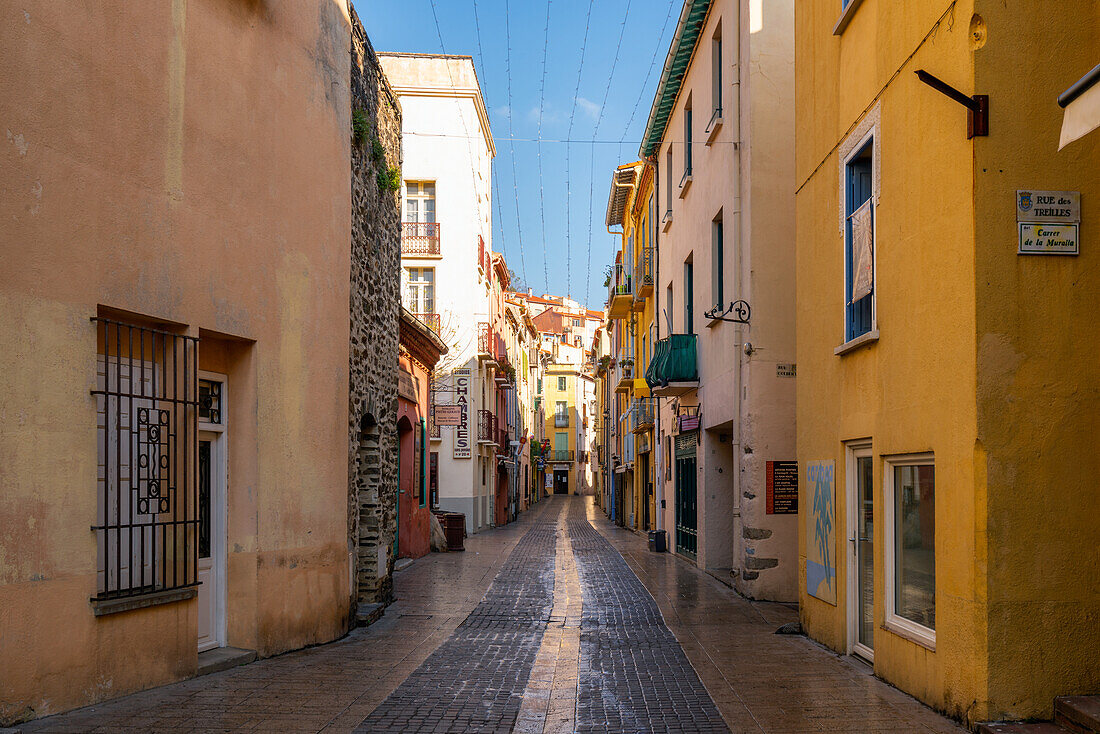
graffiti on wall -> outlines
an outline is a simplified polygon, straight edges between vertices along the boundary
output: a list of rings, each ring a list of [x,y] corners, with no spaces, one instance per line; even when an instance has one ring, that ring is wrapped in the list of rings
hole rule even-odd
[[[811,595],[835,606],[837,602],[835,502],[835,466],[833,461],[809,461],[806,474],[808,495],[811,500],[811,513],[806,521],[806,592]]]

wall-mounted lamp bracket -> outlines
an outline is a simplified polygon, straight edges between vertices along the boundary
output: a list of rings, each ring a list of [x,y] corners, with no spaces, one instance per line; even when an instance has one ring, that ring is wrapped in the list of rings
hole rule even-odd
[[[728,307],[720,313],[718,305],[708,311],[704,312],[704,317],[711,320],[718,320],[736,323],[748,324],[749,322],[751,311],[749,304],[743,300],[738,300],[730,303]],[[727,318],[728,314],[733,314],[733,318]]]
[[[969,96],[951,86],[921,68],[915,72],[919,80],[947,96],[967,108],[968,112],[967,140],[971,139],[976,136],[988,136],[988,116],[989,102],[988,95],[977,95]]]

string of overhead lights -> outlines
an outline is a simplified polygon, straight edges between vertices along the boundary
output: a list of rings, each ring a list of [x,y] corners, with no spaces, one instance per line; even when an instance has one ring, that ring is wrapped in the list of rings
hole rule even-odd
[[[594,146],[604,114],[619,56],[626,25],[630,13],[631,0],[628,0],[625,10],[605,92],[600,108],[596,124],[593,131],[590,161],[594,158]],[[588,230],[587,265],[586,270],[589,274],[586,283],[586,289],[585,304],[590,299],[591,277],[591,258],[592,212],[594,189],[594,164],[590,162],[589,224]]]
[[[515,140],[512,124],[512,111],[513,107],[512,88],[511,58],[510,19],[509,1],[505,0],[506,52],[506,62],[507,84],[509,110],[508,119],[510,154],[516,214],[517,231],[523,280],[527,283],[527,274],[525,262],[521,218],[518,191],[518,181],[516,171],[514,144]]]
[[[470,169],[471,183],[471,191],[474,196],[479,228],[483,221],[487,223],[491,232],[491,211],[487,220],[483,220],[481,200],[476,181],[474,168],[472,165]],[[435,26],[442,54],[447,55],[435,6],[435,0],[429,0]],[[465,135],[469,160],[474,161],[474,155],[471,143],[472,138],[464,115],[459,115]],[[449,65],[447,65],[447,74],[452,87],[457,86]]]
[[[647,74],[640,88],[638,97],[635,103],[627,123],[626,123],[620,143],[625,141],[626,136],[635,117],[644,96],[654,69],[660,51],[664,46],[664,37],[668,30],[672,17],[672,12],[675,6],[675,3],[669,3],[669,10],[653,53]]]
[[[566,160],[565,164],[567,193],[566,202],[566,244],[567,266],[567,295],[571,297],[571,183],[570,158],[571,148],[567,143],[566,150]],[[588,35],[590,28],[591,12],[595,0],[590,0],[586,16],[586,23],[582,44],[577,78],[566,139],[570,138],[572,134],[579,91],[582,76]]]
[[[541,145],[540,141],[537,150],[537,159],[539,182],[541,232],[544,268],[544,289],[549,292],[548,273],[548,267],[546,250],[545,207]],[[537,137],[541,142],[541,135],[545,97],[546,64],[547,60],[551,0],[547,0],[542,67],[542,72],[540,84],[540,96]]]

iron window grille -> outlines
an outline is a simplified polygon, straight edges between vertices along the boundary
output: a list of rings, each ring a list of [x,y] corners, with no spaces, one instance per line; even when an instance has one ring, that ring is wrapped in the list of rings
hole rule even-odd
[[[203,422],[220,425],[222,421],[221,395],[222,383],[212,380],[200,379],[198,384],[199,404],[199,419]]]
[[[198,493],[198,421],[200,412],[221,411],[211,393],[209,406],[200,407],[197,354],[198,338],[93,316],[97,331],[97,386],[93,391],[97,409],[98,464],[96,537],[97,544],[97,600],[125,598],[196,586],[200,533]]]

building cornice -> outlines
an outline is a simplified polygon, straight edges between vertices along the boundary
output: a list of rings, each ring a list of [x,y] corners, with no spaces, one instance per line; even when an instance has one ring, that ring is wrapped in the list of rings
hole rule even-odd
[[[492,157],[496,155],[495,143],[492,136],[488,113],[480,89],[468,87],[442,88],[436,87],[391,85],[393,90],[400,97],[404,96],[413,97],[468,98],[473,100],[476,108],[485,141]]]

